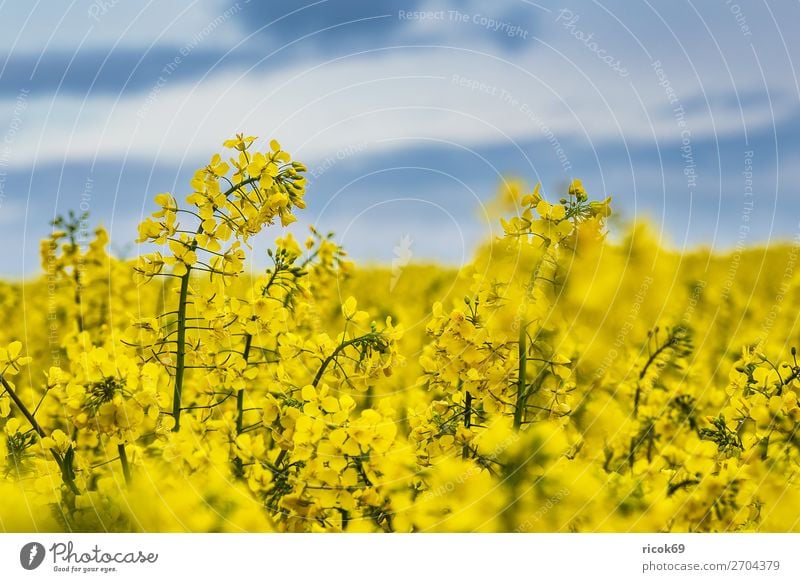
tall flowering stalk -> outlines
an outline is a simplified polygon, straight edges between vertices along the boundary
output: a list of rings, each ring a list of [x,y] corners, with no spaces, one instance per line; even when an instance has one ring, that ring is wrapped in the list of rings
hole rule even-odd
[[[589,201],[581,183],[576,180],[570,185],[568,196],[553,205],[542,198],[538,185],[530,195],[517,192],[516,205],[520,213],[509,220],[501,220],[506,235],[493,245],[490,265],[479,263],[466,272],[475,280],[463,304],[447,312],[441,303],[435,304],[427,330],[433,341],[425,349],[420,361],[424,374],[422,381],[426,388],[441,396],[433,403],[428,418],[416,420],[412,435],[420,444],[423,458],[430,459],[449,449],[460,450],[464,458],[479,455],[479,449],[473,441],[480,430],[499,418],[509,417],[516,431],[531,422],[563,417],[569,413],[570,358],[553,347],[552,314],[559,267],[574,248],[579,236],[602,236],[604,220],[609,214],[609,199],[602,202]]]
[[[187,365],[187,331],[207,329],[187,317],[187,307],[192,300],[190,285],[193,273],[204,273],[212,284],[219,279],[227,286],[243,272],[245,255],[242,245],[266,226],[279,222],[284,227],[296,221],[293,210],[305,208],[303,197],[305,189],[304,166],[290,158],[277,141],[272,140],[266,152],[253,151],[254,137],[240,134],[222,145],[236,153],[226,163],[218,153],[214,155],[207,166],[197,171],[191,181],[193,191],[186,199],[189,208],[182,208],[170,193],[156,195],[156,202],[161,208],[139,225],[139,242],[151,242],[167,246],[167,254],[156,252],[140,257],[136,270],[140,281],[145,282],[157,276],[179,278],[178,300],[175,310],[163,313],[162,317],[175,316],[174,341],[165,339],[159,345],[158,357],[174,372],[172,405],[173,431],[179,432],[182,408],[181,403]],[[164,356],[174,357],[174,362],[165,363]]]

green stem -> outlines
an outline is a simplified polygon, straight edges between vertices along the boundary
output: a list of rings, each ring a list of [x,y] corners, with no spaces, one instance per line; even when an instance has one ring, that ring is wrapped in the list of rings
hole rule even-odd
[[[243,426],[244,402],[244,388],[237,391],[237,414],[236,427],[237,435],[241,434]],[[245,345],[243,352],[243,358],[246,364],[247,363],[251,349],[252,341],[252,335],[246,334]]]
[[[370,333],[341,343],[323,362],[316,374],[312,382],[312,386],[317,387],[326,369],[330,363],[334,361],[341,351],[348,347],[373,338],[379,336],[379,333]]]
[[[119,458],[121,465],[126,484],[130,486],[131,480],[131,475],[129,463],[126,452],[124,443],[119,443],[117,449],[118,447]]]
[[[517,430],[521,427],[524,413],[527,387],[527,380],[526,376],[527,370],[527,327],[525,323],[521,321],[520,325],[518,347],[518,357],[519,359],[518,372],[517,397],[514,414],[513,425]]]
[[[46,434],[44,430],[15,392],[8,383],[3,375],[0,375],[0,384],[18,408],[40,438],[45,438]],[[73,467],[67,467],[64,461],[59,453],[51,449],[51,453],[61,472],[62,478],[65,484],[75,495],[81,494],[73,480],[69,475]]]
[[[78,258],[77,264],[73,264],[73,270],[72,274],[75,287],[73,297],[76,308],[76,317],[79,333],[84,331],[84,323],[82,309],[80,271],[79,267],[83,262],[80,256],[80,248],[73,230],[69,237],[71,246],[76,250]],[[76,226],[80,224],[79,221],[78,223],[74,223]]]
[[[188,291],[191,267],[187,266],[187,271],[181,278],[181,283],[178,309],[176,359],[176,371],[173,398],[173,417],[175,421],[173,431],[178,432],[180,428],[181,398],[183,386],[185,367],[186,321],[186,312],[188,295]]]
[[[237,436],[242,433],[243,425],[243,417],[244,389],[239,389],[237,392],[237,408],[236,431]]]
[[[673,344],[673,339],[668,337],[667,341],[656,349],[650,356],[640,373],[638,379],[634,398],[633,417],[637,419],[641,398],[643,396],[642,383],[650,367],[655,361],[661,353]]]
[[[77,265],[73,266],[74,270],[73,275],[75,285],[74,300],[77,312],[76,317],[79,332],[83,332],[85,328],[84,323],[82,308],[81,286],[79,270]]]
[[[472,404],[473,398],[470,392],[466,390],[465,397],[465,401],[464,424],[465,428],[470,428],[471,426]],[[466,459],[469,454],[469,446],[465,443],[462,450],[462,458]]]
[[[638,411],[641,397],[642,387],[640,380],[637,384],[634,396],[633,415],[634,420],[638,415]]]
[[[528,359],[527,350],[527,328],[530,323],[521,318],[519,326],[518,351],[518,357],[519,361],[518,370],[517,396],[514,413],[513,425],[517,430],[521,427],[524,415],[526,401],[528,396],[527,375],[527,363]],[[526,290],[523,307],[527,305],[530,300],[539,277],[542,267],[546,260],[554,260],[551,255],[554,253],[554,247],[549,243],[544,253],[539,259],[531,274]]]
[[[186,313],[191,266],[186,265],[187,272],[181,277],[180,297],[177,312],[178,318],[176,356],[176,372],[173,399],[173,410],[172,415],[175,421],[173,432],[178,432],[180,428],[181,402],[185,368],[186,318]],[[258,176],[243,181],[226,190],[222,195],[226,198],[232,193],[246,185],[258,181]],[[191,245],[191,250],[195,250],[198,246],[196,237]],[[201,234],[203,230],[202,223],[198,226],[197,234]]]

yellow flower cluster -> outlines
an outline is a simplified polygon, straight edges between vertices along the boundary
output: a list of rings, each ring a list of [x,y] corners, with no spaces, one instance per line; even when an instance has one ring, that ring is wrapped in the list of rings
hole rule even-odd
[[[645,227],[634,225],[618,243],[605,241],[611,199],[593,201],[577,179],[559,201],[510,181],[493,208],[503,211],[503,235],[485,244],[462,270],[408,264],[401,274],[376,267],[357,271],[332,234],[312,229],[305,240],[283,230],[268,252],[269,267],[255,276],[246,272],[251,239],[267,228],[289,226],[305,203],[304,168],[273,140],[259,150],[256,137],[236,135],[192,177],[189,196],[157,195],[157,210],[139,226],[139,242],[155,246],[131,262],[109,256],[105,230],[87,231],[87,216],[57,218],[52,236],[42,243],[43,279],[0,285],[0,312],[7,324],[0,334],[0,496],[0,523],[5,530],[98,531],[799,531],[800,370],[795,351],[772,360],[799,331],[793,314],[781,311],[800,295],[789,247],[736,256],[736,284],[730,282],[732,258],[699,251],[678,254],[660,247]]]

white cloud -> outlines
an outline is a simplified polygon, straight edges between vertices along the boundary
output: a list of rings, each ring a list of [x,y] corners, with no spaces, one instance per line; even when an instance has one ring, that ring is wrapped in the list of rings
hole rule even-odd
[[[224,12],[216,3],[203,0],[175,0],[168,2],[149,1],[145,3],[126,0],[77,0],[69,4],[44,0],[36,2],[4,2],[0,7],[0,51],[17,56],[25,54],[38,56],[45,51],[62,51],[69,54],[78,50],[93,49],[108,50],[114,46],[145,49],[154,45],[183,46],[206,27],[222,18],[227,22]],[[208,44],[219,46],[232,46],[242,37],[234,22],[226,26],[217,26]],[[239,8],[244,9],[245,0],[241,0]]]
[[[257,71],[221,67],[206,78],[190,81],[167,77],[148,91],[114,96],[91,94],[88,99],[73,95],[32,96],[14,146],[14,165],[103,157],[140,159],[192,165],[218,150],[221,141],[237,130],[278,139],[311,166],[351,144],[367,144],[368,153],[414,146],[414,138],[434,139],[474,147],[547,137],[548,129],[563,144],[573,138],[585,146],[610,141],[635,145],[643,140],[679,141],[680,131],[665,89],[650,64],[658,57],[679,102],[687,107],[685,122],[694,139],[742,133],[742,117],[749,131],[779,123],[793,112],[793,76],[773,58],[781,49],[776,38],[758,37],[766,82],[751,50],[742,52],[739,30],[727,20],[728,12],[717,12],[714,36],[705,37],[697,19],[686,20],[690,35],[678,39],[653,13],[639,5],[637,18],[649,17],[650,38],[634,31],[622,34],[613,18],[589,3],[579,3],[580,25],[613,55],[621,55],[631,75],[625,79],[598,60],[598,53],[579,40],[550,13],[529,4],[532,37],[511,47],[491,44],[483,34],[469,41],[468,27],[431,23],[409,23],[407,34],[412,40],[435,28],[441,40],[439,48],[392,48],[326,62],[321,56],[294,63],[264,62]],[[217,2],[150,3],[141,15],[137,3],[119,2],[110,7],[101,26],[94,26],[86,42],[126,42],[180,45],[220,15]],[[54,29],[53,46],[71,46],[80,40],[81,22],[92,2],[85,0],[75,3],[61,24],[44,17],[45,7],[37,4],[21,38],[48,39]],[[237,34],[232,20],[215,30],[213,42],[233,42]],[[729,74],[711,49],[718,44],[737,59]],[[735,92],[753,96],[740,112]],[[764,14],[753,13],[750,22],[763,25]],[[461,10],[478,12],[474,1]],[[3,10],[22,11],[18,3]],[[177,21],[173,16],[191,6]],[[132,22],[129,33],[119,28]],[[0,109],[9,112],[9,100]]]
[[[511,62],[502,56],[459,49],[410,48],[376,52],[305,68],[301,65],[265,73],[229,69],[198,82],[169,81],[149,92],[114,97],[93,95],[87,100],[75,96],[31,97],[14,149],[14,161],[46,162],[101,157],[157,159],[169,163],[207,158],[234,130],[279,138],[300,158],[314,164],[349,144],[366,142],[372,152],[379,148],[412,147],[414,138],[444,140],[471,147],[542,137],[549,128],[562,142],[572,137],[589,144],[608,141],[633,142],[652,139],[651,123],[659,140],[677,140],[680,134],[664,89],[652,71],[644,69],[636,80],[615,78],[614,71],[569,64],[556,51],[543,47]],[[711,116],[703,103],[705,94],[715,97],[726,94],[724,84],[712,78],[699,88],[683,77],[669,78],[682,103],[698,103],[685,117],[694,138],[741,132],[741,116],[734,99],[712,105]],[[772,103],[776,121],[765,98],[753,100],[745,111],[749,129],[771,124],[794,112],[785,93]]]

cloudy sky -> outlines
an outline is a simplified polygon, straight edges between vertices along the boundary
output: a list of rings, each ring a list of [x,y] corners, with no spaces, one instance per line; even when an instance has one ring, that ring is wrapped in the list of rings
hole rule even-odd
[[[580,177],[594,196],[614,195],[616,208],[626,219],[649,219],[667,244],[677,248],[707,245],[719,249],[796,237],[800,231],[800,86],[798,82],[800,3],[733,0],[607,1],[449,0],[262,2],[256,0],[11,2],[0,3],[0,243],[0,276],[26,276],[38,272],[38,242],[54,215],[84,206],[111,231],[117,255],[134,255],[135,228],[158,192],[188,193],[188,177],[235,131],[276,139],[311,170],[305,221],[333,231],[357,260],[389,262],[402,237],[410,237],[413,258],[458,264],[498,226],[481,209],[504,177],[520,177],[555,197],[571,177]]]

